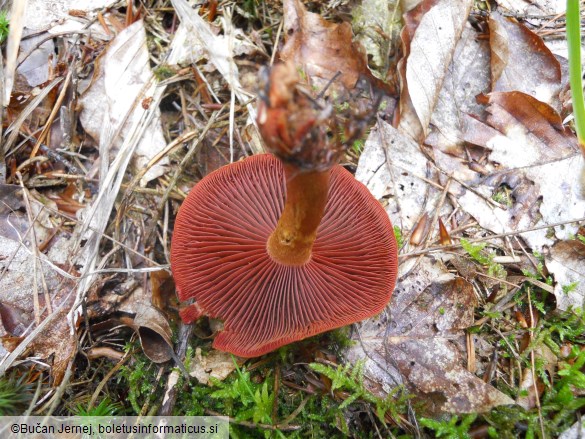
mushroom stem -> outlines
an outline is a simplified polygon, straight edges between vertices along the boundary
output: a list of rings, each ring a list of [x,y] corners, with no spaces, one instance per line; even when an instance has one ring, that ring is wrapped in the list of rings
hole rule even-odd
[[[275,229],[270,236],[267,243],[268,253],[273,260],[282,264],[297,266],[303,265],[311,259],[311,251],[317,234],[317,230],[323,216],[328,196],[330,176],[330,169],[325,171],[315,171],[303,172],[298,167],[283,163],[285,172],[287,193],[284,209]]]

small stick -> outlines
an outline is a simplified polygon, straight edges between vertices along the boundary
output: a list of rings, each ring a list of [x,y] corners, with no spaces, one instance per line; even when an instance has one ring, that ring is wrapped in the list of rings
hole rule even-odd
[[[41,132],[37,141],[30,155],[31,158],[35,157],[41,144],[44,140],[47,135],[54,120],[57,114],[60,110],[61,105],[66,95],[68,86],[71,81],[72,74],[71,70],[67,75],[61,91],[53,108],[45,124],[45,126]]]
[[[177,388],[177,383],[179,375],[179,371],[173,370],[167,379],[166,388],[162,405],[158,412],[158,416],[169,416],[172,412],[176,402],[180,389]],[[182,365],[184,360],[189,343],[190,337],[193,330],[193,325],[185,325],[182,321],[179,327],[178,342],[176,350],[176,363]]]

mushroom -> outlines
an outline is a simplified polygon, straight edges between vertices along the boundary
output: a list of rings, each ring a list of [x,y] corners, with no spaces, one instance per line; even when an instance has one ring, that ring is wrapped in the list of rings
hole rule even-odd
[[[257,155],[223,167],[203,178],[191,191],[179,210],[175,223],[171,252],[171,264],[179,298],[183,302],[193,299],[197,300],[180,311],[184,323],[192,323],[203,315],[223,320],[224,326],[214,340],[213,347],[243,357],[260,356],[286,344],[359,321],[380,313],[389,301],[397,276],[397,246],[388,214],[366,188],[341,166],[324,163],[324,158],[335,154],[322,154],[329,150],[321,117],[330,117],[296,91],[296,77],[287,88],[270,84],[268,95],[259,108],[258,124],[267,146],[276,154]],[[273,68],[271,83],[291,73],[287,66]]]

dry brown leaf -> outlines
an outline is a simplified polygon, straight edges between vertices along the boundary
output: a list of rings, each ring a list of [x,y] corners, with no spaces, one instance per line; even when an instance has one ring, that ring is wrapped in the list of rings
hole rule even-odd
[[[571,307],[585,309],[585,244],[578,240],[570,240],[568,241],[559,241],[551,248],[545,258],[546,267],[551,274],[553,274],[555,281],[554,294],[557,301],[557,308],[561,310],[567,310]]]
[[[451,192],[455,194],[461,207],[475,218],[482,227],[495,233],[503,233],[528,229],[539,226],[577,219],[583,216],[585,201],[580,177],[583,166],[583,159],[579,153],[575,136],[562,125],[561,117],[553,108],[529,95],[519,92],[496,92],[480,97],[481,102],[488,104],[487,125],[478,120],[469,119],[465,139],[490,150],[489,159],[499,166],[489,164],[483,174],[489,176],[480,180],[462,172],[458,173],[458,177],[475,187],[475,192],[463,189],[457,185],[451,185]],[[520,234],[532,249],[540,252],[545,245],[551,245],[555,242],[545,229]],[[488,201],[504,188],[513,191],[510,206],[498,207]],[[555,228],[556,239],[566,239],[576,232],[576,226],[570,224],[562,228]]]
[[[358,345],[349,350],[349,359],[367,358],[366,367],[366,377],[374,383],[373,390],[388,392],[395,385],[404,384],[419,397],[428,413],[465,413],[486,411],[497,405],[514,403],[511,399],[467,370],[460,346],[464,346],[464,329],[472,325],[476,300],[472,285],[461,278],[457,278],[449,274],[437,263],[425,257],[420,265],[395,289],[388,312],[374,321],[367,321],[359,331]]]
[[[61,383],[69,364],[77,353],[77,333],[71,331],[71,327],[67,317],[69,311],[74,302],[75,296],[73,293],[74,287],[74,283],[67,279],[60,287],[61,294],[70,293],[63,298],[66,302],[44,331],[39,334],[30,345],[29,356],[37,356],[44,359],[51,365],[51,375],[53,379],[53,386],[57,386]],[[54,300],[53,306],[61,305],[58,300]]]
[[[286,42],[280,54],[282,60],[291,62],[296,66],[302,66],[304,71],[312,81],[321,77],[323,86],[340,72],[339,80],[347,90],[352,90],[361,76],[365,77],[377,87],[389,91],[386,85],[372,75],[367,65],[367,60],[365,52],[359,43],[354,43],[350,24],[345,22],[340,24],[331,23],[325,20],[318,14],[308,12],[299,0],[284,0],[284,31],[286,36]]]
[[[489,22],[491,58],[492,90],[500,92],[517,91],[528,94],[560,111],[559,93],[561,86],[561,67],[556,58],[546,46],[541,38],[524,26],[513,19],[504,17],[496,12],[491,14]]]
[[[576,138],[572,132],[563,126],[560,115],[550,106],[525,93],[515,92],[495,92],[481,98],[482,102],[489,105],[487,110],[490,114],[487,119],[487,123],[504,135],[495,137],[488,140],[485,146],[492,150],[490,159],[509,168],[522,167],[560,159],[571,155],[578,151]]]
[[[400,91],[400,96],[398,112],[399,117],[397,121],[399,124],[405,127],[411,132],[410,137],[416,139],[422,139],[423,133],[421,122],[417,116],[410,97],[406,77],[406,71],[407,61],[411,49],[410,47],[412,39],[423,15],[433,6],[437,3],[437,0],[425,0],[412,5],[410,4],[401,6],[407,11],[403,16],[404,26],[400,34],[400,38],[402,42],[402,47],[403,57],[399,61],[397,65],[397,75],[401,84]]]
[[[399,130],[418,141],[422,141],[428,134],[431,117],[436,106],[443,83],[454,52],[466,22],[472,3],[468,0],[462,0],[446,2],[435,2],[426,0],[404,16],[406,25],[402,34],[403,44],[405,48],[406,64],[402,63],[400,68],[403,72],[401,77],[403,89],[400,108],[400,121]],[[407,88],[410,102],[404,97]]]
[[[77,351],[77,335],[71,331],[71,327],[66,317],[74,300],[74,282],[70,279],[63,278],[45,264],[38,262],[36,269],[36,278],[31,274],[35,273],[34,258],[26,249],[17,242],[0,237],[0,310],[1,323],[0,335],[10,338],[15,335],[23,334],[22,330],[33,324],[34,330],[35,313],[34,296],[38,295],[40,319],[52,318],[51,323],[35,337],[25,351],[27,355],[41,358],[50,365],[54,386],[59,384],[71,359]],[[50,298],[52,309],[56,310],[63,304],[57,315],[47,315],[42,276],[43,276]],[[22,340],[12,345],[6,349],[14,350]]]

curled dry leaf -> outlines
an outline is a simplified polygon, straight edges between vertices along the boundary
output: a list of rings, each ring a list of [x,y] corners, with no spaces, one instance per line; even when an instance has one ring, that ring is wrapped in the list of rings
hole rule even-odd
[[[467,370],[460,346],[464,346],[464,329],[472,325],[476,300],[472,285],[461,278],[454,277],[429,258],[424,258],[421,263],[395,291],[388,311],[376,320],[367,321],[358,331],[357,344],[348,351],[350,361],[366,358],[366,377],[373,391],[384,394],[397,385],[404,384],[417,395],[428,413],[465,413],[486,411],[497,405],[514,403],[511,399]]]
[[[557,302],[557,308],[561,310],[569,310],[571,307],[585,309],[585,244],[578,240],[570,240],[568,241],[559,241],[551,248],[545,256],[545,261],[547,269],[554,276],[555,282],[554,292]]]
[[[399,130],[420,142],[427,136],[432,115],[434,110],[454,52],[464,27],[473,2],[468,0],[444,1],[424,0],[415,8],[406,14],[404,18],[406,23],[402,36],[406,59],[400,69],[403,90],[400,106],[400,119]],[[404,94],[408,92],[408,100]]]
[[[490,15],[489,23],[491,59],[492,91],[502,92],[513,91],[523,92],[551,106],[560,111],[559,93],[561,86],[561,66],[556,58],[546,46],[542,39],[522,24],[511,18],[507,18],[496,12]]]
[[[372,75],[367,65],[367,60],[365,52],[359,43],[353,41],[352,30],[350,24],[345,22],[340,24],[331,23],[325,20],[318,14],[308,12],[299,0],[284,0],[284,31],[287,38],[280,55],[283,60],[292,62],[296,66],[302,66],[304,71],[311,80],[323,79],[320,83],[324,85],[339,73],[339,80],[347,90],[352,90],[360,77],[364,77],[378,88],[391,92],[385,84]]]
[[[160,310],[149,305],[142,304],[138,308],[133,321],[133,329],[138,333],[143,351],[150,360],[156,363],[162,363],[172,359],[171,351],[173,348],[172,337],[172,331],[164,314]]]
[[[173,347],[172,338],[172,332],[166,316],[161,310],[150,304],[151,298],[135,279],[130,277],[122,281],[115,277],[107,279],[100,279],[89,292],[86,306],[88,319],[100,319],[103,321],[92,326],[92,331],[102,331],[109,330],[121,324],[130,328],[138,334],[143,351],[150,360],[156,363],[161,363],[170,360]],[[104,321],[104,317],[111,317]]]

